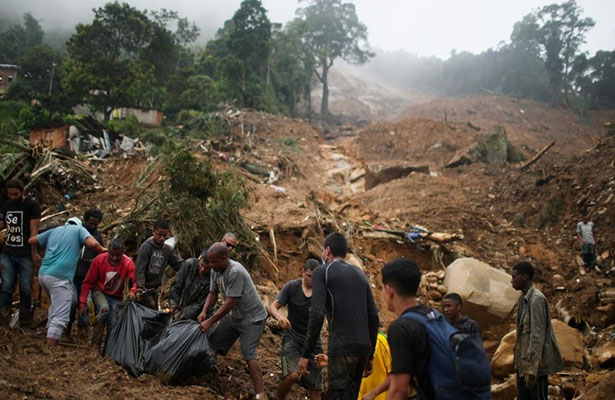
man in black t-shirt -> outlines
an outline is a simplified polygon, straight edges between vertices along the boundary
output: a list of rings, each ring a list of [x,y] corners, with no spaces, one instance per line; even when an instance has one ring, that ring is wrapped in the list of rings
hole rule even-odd
[[[40,266],[41,261],[37,245],[30,246],[27,241],[38,234],[41,213],[39,204],[30,197],[26,196],[23,183],[15,178],[8,181],[6,185],[9,199],[4,205],[0,213],[0,230],[6,228],[6,239],[0,257],[0,261],[2,281],[0,299],[0,323],[8,323],[10,315],[14,291],[17,279],[19,279],[19,295],[20,299],[19,312],[20,325],[27,328],[31,322],[31,297],[34,269]]]
[[[283,374],[283,379],[277,390],[277,399],[284,399],[294,383],[298,382],[309,391],[311,400],[317,400],[321,398],[322,384],[322,369],[315,365],[313,358],[323,351],[319,340],[308,365],[309,375],[304,377],[300,375],[298,366],[305,340],[311,303],[312,289],[311,279],[313,270],[321,263],[314,259],[308,259],[304,265],[302,277],[288,282],[283,288],[269,308],[269,312],[279,323],[281,327],[287,331],[283,336],[283,340],[281,354]],[[283,306],[288,306],[288,318],[284,317],[279,311]]]
[[[398,258],[386,264],[382,269],[383,297],[389,311],[394,312],[399,318],[389,325],[388,337],[392,358],[392,363],[390,377],[390,385],[387,399],[398,400],[406,400],[412,387],[419,393],[419,399],[435,399],[428,374],[429,356],[429,339],[425,326],[418,322],[401,316],[409,310],[424,312],[430,309],[419,303],[416,296],[421,279],[421,274],[418,266],[413,262],[404,258]]]
[[[312,278],[313,293],[305,343],[299,365],[299,370],[303,376],[307,376],[309,360],[314,352],[326,314],[329,325],[328,356],[328,388],[327,395],[330,400],[356,400],[360,388],[363,372],[371,370],[371,362],[377,341],[379,318],[378,313],[367,277],[359,268],[344,262],[347,251],[347,241],[341,233],[335,231],[325,238],[322,258],[326,264],[319,266],[314,270]]]
[[[171,266],[175,271],[179,271],[183,260],[177,249],[170,246],[165,243],[171,232],[168,221],[160,218],[155,224],[152,232],[152,236],[144,241],[139,249],[136,260],[136,271],[137,291],[138,301],[143,305],[154,310],[158,310],[159,306],[159,290],[163,282],[163,278],[167,265]]]

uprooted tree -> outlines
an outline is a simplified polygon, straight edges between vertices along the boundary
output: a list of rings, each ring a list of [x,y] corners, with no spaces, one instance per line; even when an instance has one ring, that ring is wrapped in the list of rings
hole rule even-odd
[[[237,253],[246,265],[254,265],[257,246],[252,233],[240,214],[240,210],[245,206],[247,193],[241,178],[230,170],[226,171],[215,171],[208,160],[199,160],[181,145],[168,143],[162,152],[143,172],[136,185],[137,193],[134,206],[128,215],[102,228],[108,231],[117,227],[116,234],[126,240],[141,241],[144,228],[151,226],[156,219],[163,217],[170,221],[173,233],[183,254],[198,255],[204,247],[220,240],[223,234],[230,230],[238,236],[240,249]]]

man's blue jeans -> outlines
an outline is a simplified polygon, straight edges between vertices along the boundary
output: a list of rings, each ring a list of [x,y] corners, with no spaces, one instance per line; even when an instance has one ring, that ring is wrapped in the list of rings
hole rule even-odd
[[[2,274],[1,272],[2,281],[0,293],[0,306],[12,306],[13,295],[18,275],[19,277],[20,315],[30,315],[31,311],[31,296],[33,280],[33,263],[30,256],[25,256],[2,253],[0,256],[0,264],[2,267]]]
[[[67,329],[71,330],[70,329],[76,317],[78,318],[78,327],[81,329],[89,327],[89,313],[84,314],[86,315],[80,316],[78,314],[78,306],[79,298],[81,294],[81,289],[83,281],[74,280],[73,285],[73,296],[71,306],[71,311],[69,324]]]
[[[117,316],[116,309],[121,300],[121,299],[107,295],[100,291],[95,290],[90,293],[95,306],[96,314],[96,324],[106,325],[107,329],[107,337],[115,325],[117,320]],[[102,311],[106,308],[106,312]]]

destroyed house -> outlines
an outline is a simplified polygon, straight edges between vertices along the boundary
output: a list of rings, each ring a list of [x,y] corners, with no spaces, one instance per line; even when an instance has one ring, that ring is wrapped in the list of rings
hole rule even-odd
[[[90,116],[76,119],[71,125],[66,124],[34,129],[30,130],[30,144],[35,145],[41,145],[50,149],[61,148],[71,151],[78,154],[83,153],[94,154],[100,157],[118,151],[123,139],[122,135],[110,129],[106,126]]]
[[[11,64],[0,64],[0,95],[3,95],[7,93],[9,85],[15,80],[17,79],[18,66]]]
[[[126,119],[130,115],[134,115],[138,122],[143,125],[147,127],[160,127],[163,121],[164,115],[162,111],[153,109],[142,109],[127,107],[122,108],[117,108],[112,111],[111,118],[121,120]]]

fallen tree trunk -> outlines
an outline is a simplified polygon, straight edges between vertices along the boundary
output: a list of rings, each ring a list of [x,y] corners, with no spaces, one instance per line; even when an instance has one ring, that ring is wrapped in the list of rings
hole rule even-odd
[[[552,142],[546,146],[540,151],[531,159],[519,167],[519,171],[520,169],[521,171],[526,169],[533,164],[543,155],[553,146],[554,146],[556,142],[554,141]]]

